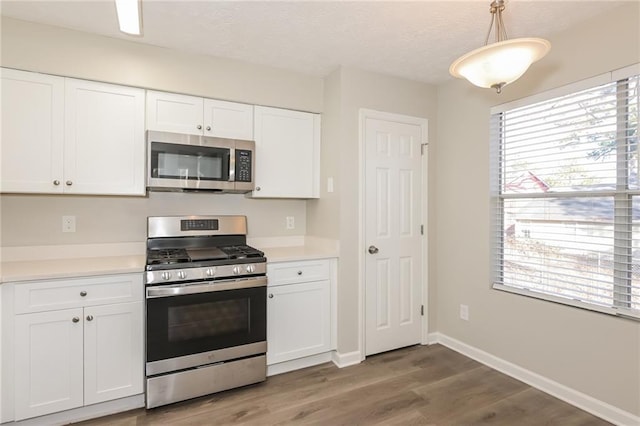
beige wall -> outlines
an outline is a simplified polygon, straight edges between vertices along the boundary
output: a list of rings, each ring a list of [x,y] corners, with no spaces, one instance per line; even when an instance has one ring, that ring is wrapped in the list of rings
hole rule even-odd
[[[249,237],[264,237],[304,235],[306,231],[306,214],[304,200],[254,200],[235,194],[181,193],[153,192],[147,197],[103,197],[81,196],[4,195],[0,197],[1,205],[1,219],[2,247],[18,246],[131,242],[143,242],[146,238],[146,216],[205,214],[238,214],[247,216]],[[76,233],[62,233],[62,215],[76,215]],[[285,216],[295,216],[296,230],[286,230]]]
[[[322,78],[228,59],[204,56],[112,38],[2,17],[1,22],[1,62],[2,66],[86,79],[241,102],[315,112],[322,112]]]
[[[225,59],[197,55],[3,17],[1,23],[1,66],[80,78],[264,105],[318,112],[322,111],[323,89],[322,78]],[[250,238],[306,234],[306,202],[302,200],[252,200],[240,195],[157,193],[146,197],[106,197],[11,195],[0,196],[2,246],[103,243],[108,242],[144,241],[146,230],[144,224],[147,215],[183,214],[248,214]],[[61,229],[61,215],[77,215],[77,233],[63,233]],[[285,230],[285,216],[295,216],[296,230]]]
[[[489,279],[489,110],[492,106],[635,63],[640,62],[640,3],[629,3],[622,7],[601,15],[592,21],[551,38],[552,52],[515,83],[505,88],[502,95],[473,87],[465,81],[454,81],[438,88],[438,122],[436,186],[435,197],[430,198],[436,209],[435,250],[437,254],[437,270],[436,274],[438,331],[475,347],[636,415],[640,415],[640,323],[525,297],[492,290]],[[468,304],[470,312],[470,321],[463,321],[458,318],[459,304]]]
[[[332,138],[323,138],[323,176],[334,172],[336,195],[308,204],[308,234],[321,236],[338,232],[341,256],[339,268],[338,307],[338,349],[342,354],[359,350],[358,323],[360,319],[358,277],[360,219],[359,214],[360,169],[359,136],[359,110],[363,108],[424,118],[428,118],[430,139],[434,137],[436,128],[436,91],[434,86],[416,82],[348,68],[341,68],[330,75],[325,81],[325,119],[322,132],[330,132]]]

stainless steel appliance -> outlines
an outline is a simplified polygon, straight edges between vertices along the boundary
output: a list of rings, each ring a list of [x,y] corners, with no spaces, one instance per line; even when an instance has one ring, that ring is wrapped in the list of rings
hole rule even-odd
[[[146,407],[150,408],[266,380],[266,259],[263,252],[246,245],[247,224],[245,216],[148,217],[147,262],[145,275],[146,293]]]
[[[254,190],[254,159],[255,143],[251,141],[153,131],[147,131],[147,186],[150,190],[179,191],[200,190],[233,193],[245,193]]]

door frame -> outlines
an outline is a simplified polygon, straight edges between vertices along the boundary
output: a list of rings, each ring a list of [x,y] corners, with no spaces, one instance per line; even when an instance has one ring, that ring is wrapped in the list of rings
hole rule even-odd
[[[429,313],[428,296],[429,292],[428,269],[428,191],[424,193],[428,186],[428,119],[362,108],[359,109],[359,151],[358,218],[359,222],[358,233],[358,308],[359,312],[358,325],[358,333],[359,337],[358,346],[361,361],[365,361],[366,292],[365,280],[366,274],[365,256],[366,240],[365,201],[365,176],[366,172],[365,125],[367,119],[372,119],[392,121],[420,126],[423,136],[421,143],[423,146],[421,186],[423,195],[422,199],[421,216],[424,232],[422,240],[422,291],[421,298],[424,309],[424,316],[422,317],[421,344],[425,345],[429,343],[428,336],[428,323]]]

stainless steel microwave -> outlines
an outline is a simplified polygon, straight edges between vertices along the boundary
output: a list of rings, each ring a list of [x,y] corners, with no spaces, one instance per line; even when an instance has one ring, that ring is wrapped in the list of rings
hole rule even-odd
[[[230,139],[155,131],[147,131],[147,186],[149,190],[176,191],[204,190],[231,193],[245,193],[254,190],[254,175],[255,143],[251,141]]]

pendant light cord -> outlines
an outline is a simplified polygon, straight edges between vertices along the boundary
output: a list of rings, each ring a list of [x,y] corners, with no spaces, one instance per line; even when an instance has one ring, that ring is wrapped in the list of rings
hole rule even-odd
[[[508,39],[502,16],[502,12],[505,8],[504,0],[497,0],[492,2],[490,6],[491,20],[489,28],[486,37],[485,41],[485,45],[489,45],[489,39],[493,28],[495,23],[495,43],[506,40]]]

